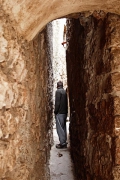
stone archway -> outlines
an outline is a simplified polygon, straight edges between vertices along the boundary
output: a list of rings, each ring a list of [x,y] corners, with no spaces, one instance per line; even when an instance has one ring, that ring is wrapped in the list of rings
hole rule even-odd
[[[120,14],[120,5],[119,1],[113,0],[106,1],[102,0],[89,0],[91,1],[86,0],[82,1],[83,0],[60,0],[62,1],[56,0],[49,2],[49,0],[44,0],[44,2],[41,0],[34,0],[36,1],[29,0],[23,1],[25,0],[14,2],[14,0],[9,1],[5,0],[3,3],[3,8],[8,15],[9,15],[11,20],[15,22],[13,26],[17,27],[18,32],[23,36],[29,41],[33,39],[38,32],[40,32],[47,23],[54,19],[55,19],[66,16],[66,15],[79,12],[86,11],[102,10],[113,13]]]

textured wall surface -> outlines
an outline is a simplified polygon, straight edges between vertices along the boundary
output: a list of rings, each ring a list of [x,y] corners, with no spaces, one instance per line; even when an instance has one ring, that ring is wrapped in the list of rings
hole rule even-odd
[[[52,28],[50,26],[40,34],[31,42],[29,43],[22,38],[11,25],[12,24],[8,16],[1,9],[0,16],[0,24],[1,22],[0,33],[1,38],[0,41],[1,45],[0,54],[1,54],[0,59],[0,179],[13,180],[28,180],[32,179],[41,180],[47,179],[46,174],[48,172],[47,167],[47,161],[49,156],[50,142],[50,130],[51,126],[52,102],[52,71],[50,51],[50,46],[50,40],[52,32]],[[48,28],[51,34],[47,36],[46,35]],[[49,47],[45,46],[48,42]]]
[[[96,11],[90,16],[86,17],[86,14],[81,14],[79,20],[71,19],[67,21],[68,32],[67,33],[67,41],[68,45],[67,54],[68,82],[70,99],[71,121],[70,129],[71,151],[72,156],[75,166],[75,170],[77,175],[77,179],[82,180],[116,180],[120,179],[120,132],[120,121],[119,117],[120,111],[119,107],[120,97],[119,90],[120,92],[119,82],[120,54],[119,56],[120,46],[120,16],[111,13],[106,14],[102,11]]]
[[[68,87],[67,86],[67,79],[66,62],[66,49],[61,43],[66,40],[63,38],[64,34],[64,25],[66,25],[66,19],[64,18],[62,19],[60,19],[52,21],[53,33],[53,79],[54,83],[53,90],[53,98],[54,96],[53,100],[55,103],[55,92],[57,88],[56,89],[57,85],[57,82],[60,80],[64,81],[63,82],[64,88]]]
[[[12,21],[11,23],[13,23],[15,28],[16,27],[17,27],[17,31],[22,35],[28,40],[32,40],[38,32],[42,30],[48,22],[61,17],[65,17],[66,15],[78,12],[99,10],[101,9],[108,12],[112,12],[118,14],[120,14],[120,4],[119,0],[106,0],[108,1],[102,0],[74,0],[57,0],[51,1],[49,4],[49,0],[38,0],[21,0],[17,1],[11,0],[1,0],[4,9],[9,16]]]

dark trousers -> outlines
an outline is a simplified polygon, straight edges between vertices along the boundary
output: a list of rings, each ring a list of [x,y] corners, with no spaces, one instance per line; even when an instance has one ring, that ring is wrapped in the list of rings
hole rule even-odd
[[[66,144],[67,138],[66,125],[66,121],[67,115],[65,114],[57,114],[56,117],[56,127],[59,139],[61,145],[62,145]]]

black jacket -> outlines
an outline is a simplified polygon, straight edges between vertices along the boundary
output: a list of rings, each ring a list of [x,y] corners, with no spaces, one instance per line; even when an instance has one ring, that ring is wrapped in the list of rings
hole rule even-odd
[[[67,95],[66,91],[62,88],[58,88],[56,91],[55,98],[55,109],[54,113],[57,114],[67,114],[68,112],[68,108]]]

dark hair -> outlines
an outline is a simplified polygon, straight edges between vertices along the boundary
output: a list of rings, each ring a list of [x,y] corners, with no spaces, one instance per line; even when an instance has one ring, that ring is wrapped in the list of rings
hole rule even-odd
[[[64,82],[60,81],[58,82],[57,83],[57,89],[59,87],[63,87],[63,83]]]

